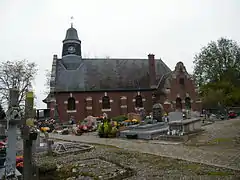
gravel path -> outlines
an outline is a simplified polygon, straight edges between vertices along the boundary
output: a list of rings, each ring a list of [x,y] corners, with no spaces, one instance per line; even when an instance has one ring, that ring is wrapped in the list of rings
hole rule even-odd
[[[78,136],[70,135],[66,135],[50,134],[51,138],[80,142],[98,144],[109,145],[121,148],[139,152],[143,153],[147,153],[160,156],[174,158],[194,162],[199,162],[204,164],[240,170],[240,158],[239,147],[235,144],[233,147],[227,146],[223,144],[220,149],[217,145],[204,147],[193,146],[189,146],[181,144],[168,144],[165,142],[157,144],[147,142],[147,141],[136,140],[118,139],[110,139],[100,138],[91,134],[87,135]],[[205,127],[209,134],[202,136],[207,137],[211,137],[211,139],[218,138],[221,134],[220,138],[229,137],[231,132],[231,138],[240,129],[240,125],[239,120],[229,120],[227,121],[221,121]],[[200,139],[202,141],[204,141],[204,138]],[[206,142],[210,139],[205,139]]]

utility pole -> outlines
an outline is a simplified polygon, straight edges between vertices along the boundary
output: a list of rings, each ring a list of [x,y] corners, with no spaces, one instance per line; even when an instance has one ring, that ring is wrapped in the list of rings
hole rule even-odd
[[[17,125],[20,124],[21,120],[20,110],[18,102],[19,95],[19,91],[16,89],[10,89],[10,96],[9,107],[7,115],[8,123],[9,124],[7,134],[7,153],[6,158],[5,175],[6,179],[12,179],[16,178],[16,153],[17,133]]]
[[[34,116],[33,109],[33,105],[34,99],[33,92],[28,92],[26,93],[25,108],[25,117],[23,121],[23,125],[22,134],[24,150],[23,157],[24,158],[23,163],[24,164],[23,173],[24,180],[32,180],[33,178],[33,174],[32,157],[32,146],[33,140],[36,140],[37,136],[37,132],[32,131],[30,126],[27,123],[28,120],[33,119],[33,114]]]

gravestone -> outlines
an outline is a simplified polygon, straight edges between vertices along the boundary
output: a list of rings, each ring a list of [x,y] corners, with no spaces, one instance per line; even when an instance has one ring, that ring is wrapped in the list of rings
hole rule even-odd
[[[159,122],[163,121],[162,120],[162,116],[163,108],[161,104],[159,103],[155,104],[154,103],[152,110],[152,112],[153,120],[157,120]]]
[[[174,111],[176,112],[170,112],[169,115],[169,122],[174,121],[179,121],[183,120],[183,113],[178,111]]]

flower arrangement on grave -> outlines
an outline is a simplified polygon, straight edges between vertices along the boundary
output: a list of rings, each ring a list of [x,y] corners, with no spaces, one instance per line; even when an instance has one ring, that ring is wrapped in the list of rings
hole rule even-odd
[[[0,142],[1,146],[0,147],[0,158],[1,156],[0,161],[0,166],[3,166],[5,161],[6,153],[6,143],[4,142]]]
[[[24,162],[23,161],[23,156],[16,156],[16,163]]]
[[[117,127],[114,126],[110,121],[110,120],[105,118],[101,124],[99,124],[98,129],[98,133],[99,137],[106,137],[104,138],[116,137],[118,131]]]

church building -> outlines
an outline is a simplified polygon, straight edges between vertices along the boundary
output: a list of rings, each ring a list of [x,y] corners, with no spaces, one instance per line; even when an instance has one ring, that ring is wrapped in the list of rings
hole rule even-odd
[[[86,58],[82,57],[81,45],[81,41],[78,36],[77,30],[72,26],[67,30],[65,39],[63,40],[62,53],[61,59],[57,55],[53,55],[52,67],[50,85],[50,93],[43,101],[51,111],[51,116],[54,117],[54,109],[57,109],[58,114],[60,121],[68,121],[71,116],[78,120],[82,120],[89,115],[99,116],[106,112],[110,117],[126,114],[130,112],[135,112],[140,109],[145,109],[146,113],[151,113],[153,103],[158,102],[162,103],[167,112],[177,109],[184,109],[186,105],[195,110],[199,110],[201,102],[198,98],[197,91],[192,78],[187,72],[182,62],[177,63],[175,70],[173,71],[160,59],[155,58],[154,54],[149,54],[146,58],[142,59],[103,58]]]

